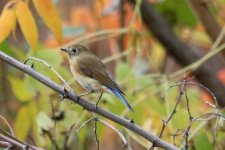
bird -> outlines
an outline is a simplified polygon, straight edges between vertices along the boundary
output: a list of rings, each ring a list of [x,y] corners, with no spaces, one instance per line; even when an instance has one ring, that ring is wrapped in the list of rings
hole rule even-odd
[[[106,70],[106,68],[101,60],[87,48],[85,46],[77,44],[73,46],[65,48],[61,48],[59,49],[67,53],[69,57],[70,69],[72,74],[75,79],[82,87],[88,91],[88,93],[82,94],[77,97],[82,96],[95,92],[93,93],[101,93],[101,94],[97,103],[96,102],[96,107],[97,109],[97,105],[101,98],[103,93],[105,92],[111,94],[112,94],[119,98],[122,102],[130,111],[134,112],[133,108],[131,106],[125,98],[124,93],[115,81],[112,80]]]

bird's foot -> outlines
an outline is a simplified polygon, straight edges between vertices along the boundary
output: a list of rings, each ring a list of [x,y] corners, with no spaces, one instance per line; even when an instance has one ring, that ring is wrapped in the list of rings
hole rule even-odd
[[[97,110],[98,106],[98,103],[96,103],[94,107],[96,107],[93,109]]]
[[[100,96],[96,104],[95,105],[95,110],[97,110],[98,106],[99,103],[103,94],[103,92],[101,92]]]
[[[61,101],[68,97],[68,91],[64,88],[63,92],[64,93],[60,94],[60,99]]]

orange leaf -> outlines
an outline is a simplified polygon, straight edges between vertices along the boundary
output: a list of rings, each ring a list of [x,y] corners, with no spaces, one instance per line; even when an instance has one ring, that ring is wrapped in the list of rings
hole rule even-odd
[[[16,3],[16,15],[21,29],[28,43],[31,47],[33,49],[35,49],[37,46],[38,38],[38,34],[36,24],[32,14],[27,4],[23,1],[18,1],[20,2]]]
[[[57,40],[61,45],[62,41],[62,22],[56,10],[51,1],[52,0],[33,0],[34,5],[37,11],[40,15],[48,27],[52,32],[56,38]]]
[[[4,41],[6,37],[8,37],[10,33],[14,28],[16,23],[16,17],[15,13],[13,9],[7,9],[9,8],[5,9],[4,9],[0,17],[0,43]]]
[[[219,72],[218,70],[217,76],[219,79],[223,84],[224,86],[225,84],[225,68],[221,69]]]
[[[88,7],[84,6],[81,6],[73,8],[71,12],[71,16],[72,20],[71,21],[73,25],[78,26],[83,26],[88,27],[86,28],[90,31],[92,31],[96,28],[95,23],[92,16],[93,15],[91,11],[90,11]]]

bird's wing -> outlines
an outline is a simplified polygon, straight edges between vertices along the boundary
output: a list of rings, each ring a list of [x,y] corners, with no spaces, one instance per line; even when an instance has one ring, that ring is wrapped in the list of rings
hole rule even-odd
[[[100,59],[94,56],[89,56],[88,59],[82,59],[78,61],[78,65],[80,72],[89,77],[94,79],[98,81],[102,84],[107,87],[113,88],[113,89],[117,90],[123,94],[122,90],[119,87],[109,76],[103,64]],[[84,61],[87,60],[89,61]]]

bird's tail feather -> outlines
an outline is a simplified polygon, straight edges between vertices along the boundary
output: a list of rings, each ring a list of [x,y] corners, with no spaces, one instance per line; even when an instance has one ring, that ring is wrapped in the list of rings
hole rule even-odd
[[[112,93],[113,91],[113,94],[119,98],[126,106],[127,108],[133,112],[135,111],[133,109],[124,97],[122,93],[119,91],[115,89],[111,88],[109,88]]]

